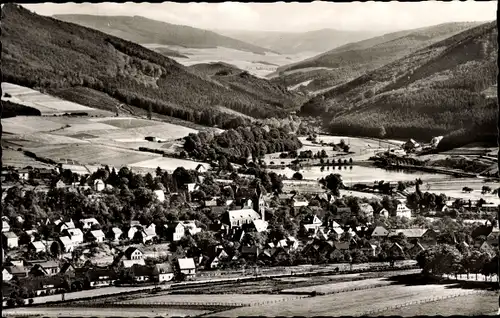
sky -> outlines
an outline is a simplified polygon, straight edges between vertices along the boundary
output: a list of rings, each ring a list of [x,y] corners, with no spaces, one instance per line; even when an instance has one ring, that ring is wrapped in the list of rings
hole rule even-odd
[[[212,3],[177,3],[173,2],[155,3],[113,3],[105,2],[96,4],[84,3],[78,4],[72,3],[56,4],[52,3],[30,4],[21,4],[26,8],[42,15],[67,14],[117,15],[132,16],[136,15],[165,22],[213,30],[237,30],[303,32],[328,28],[341,30],[362,31],[393,31],[417,28],[449,22],[482,21],[492,21],[496,19],[497,1],[455,1],[449,2],[433,1],[409,2],[360,2],[340,3],[317,1],[310,3],[286,3],[282,2],[266,3],[242,3],[234,2]]]

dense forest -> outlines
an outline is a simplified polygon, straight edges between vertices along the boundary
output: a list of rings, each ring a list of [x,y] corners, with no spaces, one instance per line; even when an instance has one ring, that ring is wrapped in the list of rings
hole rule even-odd
[[[260,158],[269,153],[293,151],[299,149],[302,145],[297,136],[289,134],[289,131],[283,128],[271,128],[267,129],[255,125],[244,127],[240,126],[217,135],[207,132],[201,132],[197,134],[191,134],[185,138],[184,148],[187,153],[191,157],[203,160],[217,160],[226,162],[245,163],[247,158],[251,157],[255,161]]]
[[[311,80],[307,86],[308,90],[313,91],[330,87],[346,82],[389,63],[401,58],[427,46],[470,28],[478,25],[478,23],[449,23],[418,29],[395,32],[357,42],[347,44],[306,60],[279,68],[281,72],[304,70],[302,81]],[[287,75],[282,76],[290,82],[294,82],[295,74]],[[320,73],[313,68],[330,68],[331,70],[324,70]]]
[[[426,140],[438,135],[446,135],[442,145],[462,145],[476,139],[495,141],[491,138],[496,133],[497,99],[485,96],[482,92],[496,83],[497,68],[496,63],[497,56],[496,25],[492,22],[471,29],[432,45],[331,90],[325,94],[315,97],[303,106],[300,114],[307,116],[318,116],[326,112],[330,118],[329,131],[336,134],[396,138],[416,138],[420,140]]]
[[[39,110],[32,107],[26,106],[11,102],[7,100],[2,100],[1,118],[6,118],[18,116],[41,116],[41,112]]]
[[[236,116],[218,110],[222,106],[256,118],[283,117],[288,115],[287,105],[276,105],[247,92],[226,87],[181,65],[165,56],[147,49],[139,45],[81,26],[34,14],[23,8],[9,3],[3,7],[2,13],[3,71],[4,81],[47,91],[57,96],[59,91],[64,91],[67,96],[67,88],[83,87],[107,94],[121,103],[146,109],[151,109],[157,113],[203,124],[216,124],[220,126]]]

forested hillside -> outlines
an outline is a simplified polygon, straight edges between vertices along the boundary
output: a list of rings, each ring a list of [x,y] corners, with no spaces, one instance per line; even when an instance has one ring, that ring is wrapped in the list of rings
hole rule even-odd
[[[348,81],[412,53],[431,44],[478,25],[480,23],[448,23],[429,27],[392,33],[362,41],[345,45],[298,63],[284,66],[278,69],[289,85],[293,85],[306,80],[311,80],[307,87],[310,91],[314,91],[334,86]],[[329,70],[318,73],[316,68],[329,68]],[[304,73],[299,80],[297,75],[299,71]],[[276,77],[273,81],[280,81]],[[291,71],[296,73],[286,74]]]
[[[186,47],[191,48],[210,48],[223,47],[260,54],[271,51],[270,50],[206,30],[182,25],[177,25],[145,18],[140,16],[106,16],[69,14],[67,15],[54,15],[54,18],[64,21],[74,23],[101,31],[136,43],[145,44],[151,44],[151,43]]]
[[[497,83],[497,63],[498,51],[496,22],[491,22],[468,30],[429,46],[316,97],[304,105],[301,111],[302,115],[321,115],[330,119],[329,129],[334,133],[341,134],[402,138],[429,139],[433,136],[454,133],[450,136],[456,139],[460,136],[477,137],[480,132],[482,136],[496,134],[496,124],[498,108],[496,98],[491,98],[481,92]],[[444,146],[448,142],[445,137]]]
[[[283,86],[269,82],[269,81],[255,76],[230,64],[220,62],[215,63],[205,63],[192,65],[191,68],[208,76],[212,79],[235,91],[241,92],[247,94],[260,101],[267,104],[273,105],[279,108],[283,108],[287,105],[298,105],[305,102],[305,98],[301,97],[296,94],[290,92]]]
[[[272,105],[245,92],[228,88],[221,84],[185,67],[165,56],[147,49],[137,44],[91,29],[52,18],[40,16],[16,5],[5,4],[2,11],[2,61],[3,81],[34,88],[39,88],[57,96],[62,91],[67,99],[69,88],[85,88],[106,94],[122,103],[170,116],[206,125],[217,125],[222,126],[233,117],[217,110],[222,106],[256,118],[283,117],[289,113],[288,108],[296,107],[284,101],[282,107]]]
[[[377,35],[375,32],[365,31],[347,31],[331,29],[323,29],[305,32],[276,32],[254,31],[227,30],[216,32],[257,46],[266,48],[284,54],[294,54],[304,52],[324,52],[345,44],[370,38]]]

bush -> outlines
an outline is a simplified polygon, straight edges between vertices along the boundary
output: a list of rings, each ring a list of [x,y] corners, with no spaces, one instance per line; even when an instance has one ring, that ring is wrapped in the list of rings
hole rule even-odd
[[[34,303],[34,299],[33,298],[29,298],[28,302],[30,306],[31,305]]]

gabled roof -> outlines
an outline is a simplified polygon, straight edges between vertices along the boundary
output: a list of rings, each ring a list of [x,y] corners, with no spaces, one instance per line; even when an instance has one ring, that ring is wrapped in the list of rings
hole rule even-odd
[[[179,268],[182,270],[189,269],[195,269],[196,267],[193,258],[182,258],[178,259]]]
[[[412,229],[396,229],[392,231],[391,232],[389,235],[390,237],[399,235],[400,233],[405,235],[405,237],[410,238],[420,238],[429,230],[425,229],[416,228]]]
[[[141,250],[135,247],[129,247],[125,250],[124,255],[129,259],[130,259],[132,255],[135,251],[139,251],[142,254],[144,254]]]
[[[72,241],[70,237],[66,236],[60,236],[59,239],[61,243],[65,246],[69,246],[74,245],[74,242]]]
[[[228,211],[229,219],[230,221],[237,220],[250,219],[255,220],[260,219],[260,215],[255,210],[251,209],[243,209],[239,210],[236,210]]]
[[[138,264],[139,265],[145,265],[145,263],[144,259],[132,260],[130,260],[126,259],[122,261],[124,269],[125,268],[130,268],[134,265]]]
[[[350,246],[350,243],[348,242],[335,242],[334,245],[336,249],[343,250],[348,250]]]
[[[158,274],[173,273],[173,271],[172,267],[170,263],[159,263],[161,264],[156,264],[155,263],[153,272]]]
[[[14,239],[19,237],[13,232],[3,232],[5,233],[1,233],[8,239]]]
[[[402,246],[397,243],[394,243],[391,248],[394,247],[398,248],[402,253],[403,251],[403,250]]]
[[[41,241],[36,241],[29,243],[37,250],[42,249],[40,250],[45,250],[46,247],[45,246]]]
[[[68,232],[70,236],[79,236],[83,235],[83,233],[80,229],[76,228],[77,229],[73,228],[75,229],[67,229],[67,233]]]
[[[266,231],[268,226],[268,223],[269,222],[258,219],[254,219],[256,220],[253,220],[253,223],[257,232],[261,232]]]
[[[94,236],[96,238],[105,237],[105,235],[102,230],[94,230],[89,232],[93,235],[91,236]]]
[[[121,235],[123,232],[120,228],[116,227],[114,227],[110,230],[117,235]]]

